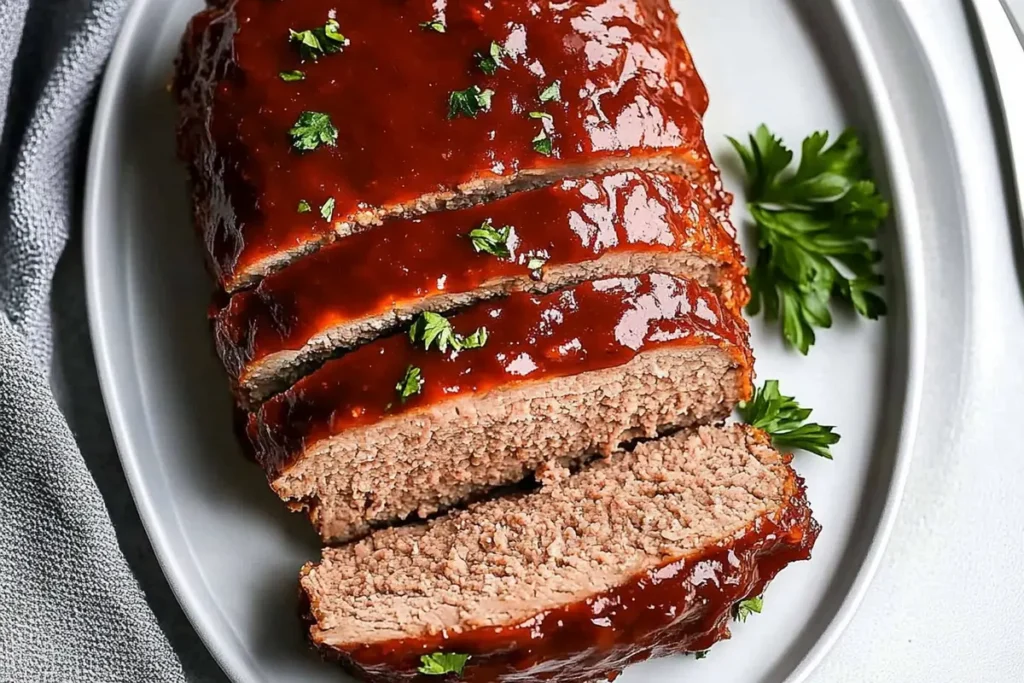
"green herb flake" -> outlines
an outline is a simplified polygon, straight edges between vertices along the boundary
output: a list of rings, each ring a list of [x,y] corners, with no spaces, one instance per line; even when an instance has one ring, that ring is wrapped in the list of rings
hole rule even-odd
[[[475,85],[463,91],[453,91],[449,97],[449,111],[448,118],[453,119],[459,116],[474,118],[481,112],[490,111],[494,91],[490,90],[482,90]]]
[[[695,659],[697,660],[701,660],[705,659],[708,655],[709,650],[704,650],[702,651],[698,651],[694,653]]]
[[[475,251],[479,253],[486,253],[502,259],[511,258],[511,250],[508,243],[511,236],[512,226],[506,226],[498,230],[493,226],[492,220],[488,218],[478,227],[468,233],[469,238]]]
[[[330,196],[320,208],[320,214],[326,221],[330,222],[332,219],[335,207],[335,199]]]
[[[467,662],[471,657],[465,654],[443,653],[439,652],[433,654],[421,656],[421,665],[418,670],[425,675],[442,675],[451,674],[460,675],[462,674]]]
[[[351,42],[340,32],[340,25],[335,19],[331,18],[321,27],[299,31],[289,29],[289,35],[290,41],[298,46],[302,59],[317,61],[322,55],[338,53]]]
[[[553,121],[553,117],[550,113],[535,111],[529,113],[530,118],[544,120],[549,121]]]
[[[486,54],[480,53],[476,54],[479,68],[488,76],[493,75],[503,66],[502,61],[502,57],[506,55],[505,49],[497,42],[492,42]]]
[[[301,113],[294,126],[290,129],[289,133],[292,138],[293,147],[301,151],[308,151],[316,149],[319,145],[324,144],[331,146],[336,146],[338,133],[328,114],[319,112],[306,111]]]
[[[794,398],[781,395],[778,380],[768,380],[760,390],[756,391],[753,400],[739,404],[739,411],[744,422],[767,433],[776,448],[783,451],[804,450],[828,459],[834,458],[829,448],[839,442],[841,438],[832,427],[806,422],[812,413],[811,409],[801,408]]]
[[[460,344],[449,320],[441,315],[428,311],[420,314],[411,327],[409,332],[410,340],[414,344],[422,342],[428,351],[435,342],[441,353],[447,352],[449,346],[459,350]]]
[[[306,213],[311,212],[312,208],[308,201],[303,199],[298,202],[297,213]]]
[[[482,348],[485,346],[488,340],[488,331],[484,326],[476,330],[473,334],[460,340],[461,345],[463,349],[470,350]]]
[[[305,80],[305,72],[298,70],[292,70],[290,71],[283,71],[279,73],[279,76],[282,81],[289,82],[295,82]]]
[[[534,271],[542,269],[547,262],[547,259],[538,257],[531,257],[527,264],[527,267],[529,270]]]
[[[781,320],[784,339],[805,356],[816,341],[815,328],[830,328],[833,322],[832,307],[835,301],[844,302],[863,317],[874,320],[888,313],[886,304],[878,292],[885,282],[877,267],[882,255],[874,247],[874,237],[891,210],[871,178],[866,155],[855,133],[846,130],[830,147],[828,133],[818,132],[804,139],[800,163],[794,171],[791,167],[795,155],[764,125],[749,137],[749,147],[734,139],[729,139],[741,158],[748,180],[747,199],[757,236],[758,256],[748,279],[752,297],[748,311],[753,316],[763,311],[769,321]]]
[[[410,365],[407,369],[404,376],[396,386],[396,390],[402,403],[404,403],[410,398],[421,393],[424,384],[424,380],[420,368]]]
[[[532,140],[534,150],[543,155],[550,157],[553,153],[553,142],[546,130],[541,130],[536,137]]]
[[[540,92],[539,99],[542,103],[553,102],[561,102],[560,81],[555,81]]]
[[[750,615],[755,613],[760,614],[763,608],[763,597],[760,596],[752,598],[746,599],[736,604],[734,611],[734,618],[739,621],[745,622]]]
[[[446,25],[442,19],[435,19],[430,21],[419,24],[421,29],[432,31],[443,34],[446,32]]]

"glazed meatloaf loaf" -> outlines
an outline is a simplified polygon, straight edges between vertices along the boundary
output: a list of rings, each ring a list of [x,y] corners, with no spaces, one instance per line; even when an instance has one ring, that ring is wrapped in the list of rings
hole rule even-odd
[[[336,1],[209,0],[210,8],[193,18],[183,42],[173,87],[180,104],[179,153],[190,168],[196,221],[220,285],[232,292],[334,239],[379,223],[383,218],[482,201],[519,189],[607,170],[640,168],[678,172],[706,185],[721,205],[719,181],[704,142],[701,118],[708,101],[667,0],[520,2],[471,0],[340,3]]]
[[[702,651],[729,634],[728,626],[735,603],[761,594],[768,583],[786,564],[808,558],[818,532],[805,498],[802,482],[760,432],[737,426],[724,429],[704,428],[643,445],[546,485],[534,493],[483,502],[424,524],[380,531],[354,544],[324,551],[321,562],[303,568],[300,588],[307,604],[311,639],[326,655],[340,660],[364,680],[380,683],[415,679],[424,658],[446,652],[464,667],[458,679],[474,683],[537,681],[584,683],[612,678],[629,663],[673,653]]]
[[[463,210],[434,213],[422,218],[389,221],[386,226],[341,240],[262,280],[257,288],[237,293],[215,317],[217,348],[243,405],[256,405],[338,351],[372,340],[423,311],[444,312],[515,291],[546,292],[592,279],[635,275],[657,271],[689,278],[711,288],[736,312],[747,302],[744,270],[732,227],[709,213],[707,194],[684,177],[638,172],[618,172],[580,180],[574,179]]]
[[[261,406],[249,419],[248,437],[276,492],[295,507],[306,509],[325,541],[344,541],[413,514],[426,515],[503,485],[519,482],[540,468],[573,463],[594,453],[607,454],[627,440],[656,436],[665,430],[724,418],[751,390],[751,360],[745,323],[697,283],[659,274],[592,282],[543,296],[518,293],[501,300],[479,304],[447,320],[442,318],[366,345],[328,364]]]

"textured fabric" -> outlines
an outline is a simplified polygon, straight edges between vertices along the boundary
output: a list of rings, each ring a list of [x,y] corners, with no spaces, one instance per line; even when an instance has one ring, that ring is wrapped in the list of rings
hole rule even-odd
[[[80,268],[71,267],[69,275],[59,276],[58,265],[80,220],[77,214],[91,98],[129,0],[0,0],[0,189],[4,206],[0,214],[0,682],[184,682],[183,670],[129,567],[90,466],[111,462],[112,447],[97,393],[82,312]],[[55,359],[64,377],[65,408],[70,405],[77,418],[78,444],[51,387],[51,362]],[[55,274],[60,289],[77,295],[51,305]],[[103,452],[104,456],[87,463],[81,451]],[[126,500],[119,476],[118,508]],[[75,397],[75,384],[91,392]]]

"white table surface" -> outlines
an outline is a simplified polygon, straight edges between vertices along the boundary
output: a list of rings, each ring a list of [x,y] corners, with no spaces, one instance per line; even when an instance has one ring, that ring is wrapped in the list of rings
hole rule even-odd
[[[1019,227],[1011,220],[985,91],[978,63],[963,58],[971,49],[968,19],[958,0],[901,0],[920,27],[921,40],[937,68],[936,78],[953,128],[965,125],[983,131],[968,144],[958,139],[957,156],[967,172],[967,208],[970,216],[973,331],[965,363],[968,381],[961,395],[949,395],[961,405],[966,419],[955,429],[936,424],[929,453],[915,461],[897,526],[879,574],[846,633],[811,680],[815,683],[863,682],[936,683],[1021,683],[1024,677],[1024,445],[1013,441],[1024,418],[1024,264]],[[1024,16],[1024,0],[1011,0],[1011,5]],[[930,391],[942,391],[942,378],[934,378]]]

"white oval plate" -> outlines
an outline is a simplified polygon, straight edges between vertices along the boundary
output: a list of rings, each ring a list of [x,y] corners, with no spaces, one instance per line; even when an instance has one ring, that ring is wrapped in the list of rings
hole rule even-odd
[[[166,88],[179,38],[188,17],[200,8],[199,0],[135,0],[113,53],[96,113],[85,203],[85,257],[91,327],[104,397],[130,486],[164,571],[189,618],[226,673],[238,683],[339,680],[339,672],[307,651],[295,616],[298,567],[319,555],[316,539],[303,518],[288,514],[269,490],[261,471],[241,457],[235,442],[225,376],[213,353],[206,313],[211,286],[190,221],[184,173],[174,156],[174,107]],[[909,163],[904,145],[914,135],[899,126],[891,104],[921,84],[913,72],[886,71],[884,80],[863,27],[867,22],[895,48],[913,53],[916,42],[907,22],[884,20],[894,3],[761,0],[677,0],[681,24],[713,97],[707,123],[712,149],[726,168],[728,186],[739,193],[742,186],[723,135],[743,136],[765,121],[795,148],[812,129],[838,131],[852,122],[863,133],[897,210],[885,240],[891,316],[874,325],[842,314],[806,359],[783,348],[777,330],[753,323],[760,378],[781,378],[783,390],[816,409],[815,419],[838,426],[843,438],[833,463],[802,455],[796,465],[808,481],[811,503],[824,529],[811,562],[792,566],[768,589],[764,613],[736,626],[732,640],[714,648],[707,659],[675,658],[632,666],[620,681],[677,681],[684,674],[720,681],[802,681],[830,647],[852,615],[880,559],[906,479],[919,412],[925,358],[926,262],[918,213],[922,170]]]

